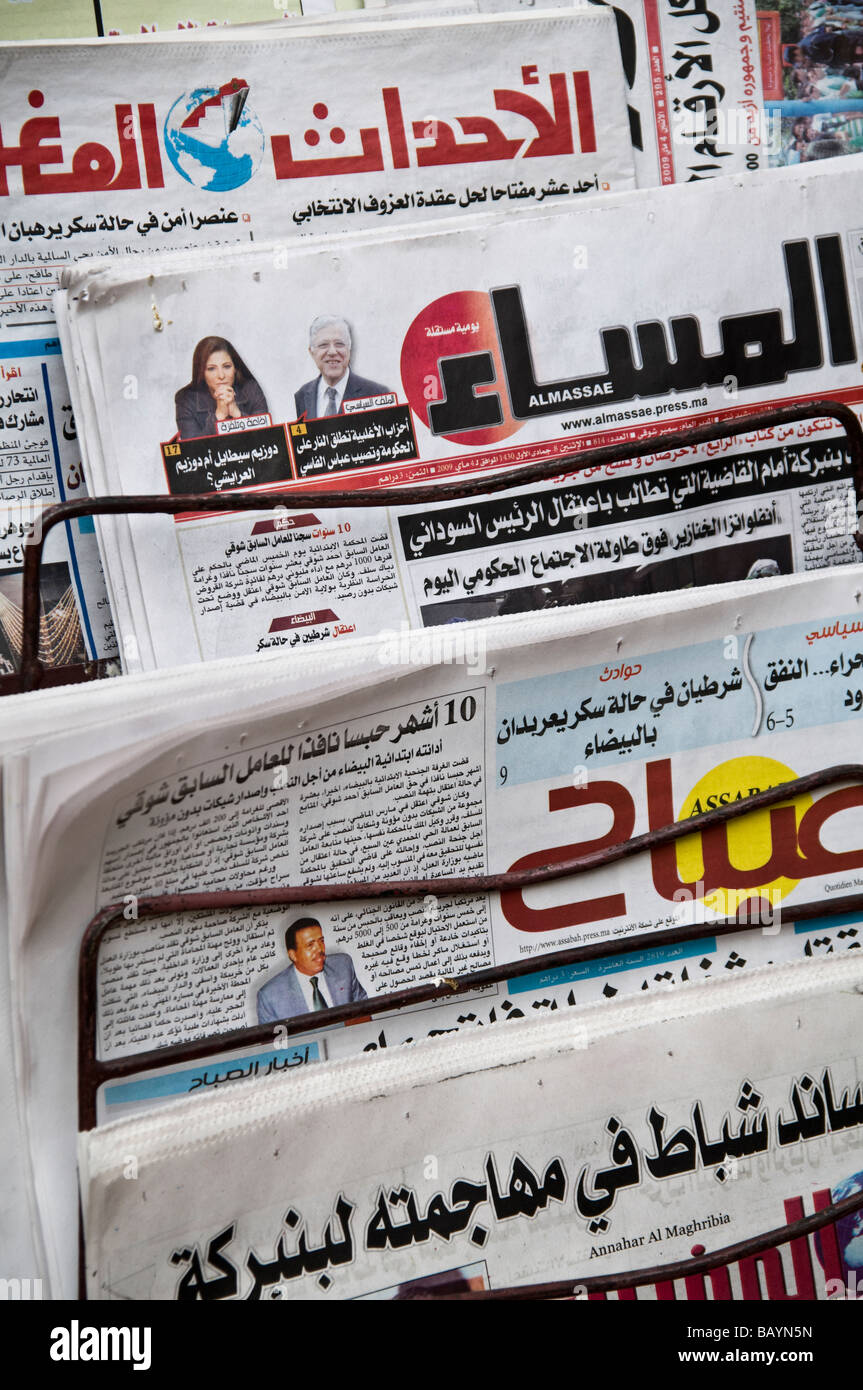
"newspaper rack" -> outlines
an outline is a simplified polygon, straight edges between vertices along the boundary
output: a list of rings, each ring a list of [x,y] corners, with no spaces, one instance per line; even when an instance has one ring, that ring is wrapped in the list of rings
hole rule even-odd
[[[831,416],[845,431],[858,510],[863,502],[863,428],[851,408],[827,399],[739,415],[725,421],[560,456],[499,474],[420,486],[347,492],[280,489],[228,494],[115,496],[60,503],[43,511],[41,533],[26,549],[24,571],[22,673],[0,680],[0,694],[25,692],[46,686],[94,680],[106,674],[111,663],[95,660],[80,666],[46,669],[38,656],[40,567],[45,536],[55,526],[80,516],[262,510],[300,503],[319,507],[415,505],[492,493],[671,448],[692,447],[739,433]],[[193,911],[336,901],[342,898],[373,898],[498,892],[558,879],[607,865],[821,787],[863,779],[863,764],[841,764],[777,785],[746,800],[650,831],[625,842],[564,863],[494,875],[401,881],[359,882],[217,892],[181,893],[138,899],[138,918]],[[272,1038],[272,1024],[263,1024],[105,1061],[97,1058],[99,946],[106,932],[123,920],[124,903],[102,908],[87,926],[80,947],[78,985],[78,1074],[79,1130],[95,1128],[98,1088],[105,1082],[149,1067],[202,1059],[237,1046],[249,1046]],[[863,1207],[861,1192],[808,1216],[710,1253],[697,1246],[691,1258],[637,1270],[463,1294],[437,1295],[442,1298],[497,1300],[552,1299],[574,1297],[604,1298],[609,1291],[634,1300],[637,1287],[653,1284],[665,1287],[665,1298],[674,1298],[673,1281],[697,1276],[815,1232]],[[704,922],[555,951],[358,1001],[282,1021],[287,1037],[368,1016],[371,1002],[375,1017],[408,1006],[447,998],[529,973],[686,942],[704,934]],[[781,915],[788,922],[863,911],[863,893],[821,903],[790,905]],[[759,899],[751,922],[746,900],[736,917],[710,922],[712,936],[762,929],[769,906]],[[83,1220],[80,1227],[80,1297],[86,1298]],[[856,544],[863,551],[863,535],[855,534]]]
[[[435,878],[410,881],[357,882],[260,889],[172,894],[138,899],[137,919],[208,909],[237,909],[337,901],[344,898],[400,898],[494,892],[548,882],[604,866],[826,786],[849,781],[863,782],[863,764],[841,764],[785,782],[738,802],[645,833],[620,844],[554,865],[484,876]],[[79,1131],[87,1131],[97,1126],[97,1092],[103,1083],[154,1066],[199,1061],[230,1048],[272,1041],[273,1023],[265,1023],[105,1061],[98,1058],[98,951],[106,932],[124,921],[124,902],[103,908],[90,921],[80,944],[78,985],[78,1073]],[[408,1006],[440,1000],[529,973],[686,942],[704,934],[704,922],[545,953],[377,996],[282,1020],[278,1026],[288,1037],[365,1017],[381,1015]],[[806,1217],[710,1253],[698,1249],[692,1258],[617,1274],[573,1276],[567,1280],[448,1296],[484,1300],[555,1299],[570,1297],[603,1297],[611,1290],[632,1299],[637,1287],[650,1284],[668,1285],[667,1297],[674,1297],[672,1281],[698,1275],[806,1236],[863,1207],[862,1191]],[[763,900],[746,899],[735,917],[710,922],[712,936],[760,930],[772,919],[772,911]],[[853,894],[830,902],[794,904],[782,910],[783,923],[857,912],[863,917],[863,894]],[[81,1297],[85,1299],[83,1222],[80,1253]]]
[[[668,449],[693,447],[753,430],[761,430],[815,418],[833,418],[844,431],[850,456],[858,517],[863,516],[863,428],[852,408],[827,398],[802,403],[746,412],[711,423],[560,455],[500,473],[474,475],[449,482],[348,491],[293,490],[289,487],[221,493],[111,496],[66,501],[46,508],[41,515],[38,534],[26,545],[23,574],[21,673],[0,678],[0,695],[27,692],[41,687],[89,681],[110,674],[111,661],[93,660],[81,665],[46,668],[39,657],[39,576],[45,538],[53,527],[86,516],[158,514],[178,516],[191,512],[263,511],[291,506],[373,508],[402,505],[411,506],[468,498],[546,481],[563,474],[626,461]],[[859,549],[863,550],[863,535],[854,536]]]

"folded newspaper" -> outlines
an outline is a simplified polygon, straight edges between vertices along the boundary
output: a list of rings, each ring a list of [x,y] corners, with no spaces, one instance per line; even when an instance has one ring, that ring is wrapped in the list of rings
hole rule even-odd
[[[763,167],[781,151],[780,121],[762,110],[762,63],[759,40],[763,22],[779,21],[776,11],[766,16],[743,0],[706,5],[678,0],[615,0],[614,10],[625,74],[638,184],[642,187],[692,180],[699,181],[730,173]],[[520,10],[527,0],[478,0],[481,12]],[[572,0],[553,0],[556,7]],[[588,0],[593,4],[605,4],[608,0]],[[776,57],[770,52],[772,72]]]
[[[846,767],[734,825],[719,824],[606,867],[504,894],[434,893],[435,878],[560,864],[834,766],[861,706],[861,567],[669,596],[446,628],[447,648],[360,638],[354,644],[134,678],[98,692],[60,692],[14,701],[3,759],[5,886],[14,998],[13,1014],[27,1186],[53,1292],[73,1292],[77,1229],[74,1175],[77,942],[95,911],[113,902],[122,913],[101,944],[96,997],[98,1055],[124,1067],[100,1089],[98,1120],[124,1124],[177,1099],[254,1092],[278,1071],[309,1078],[307,1096],[351,1058],[410,1053],[409,1044],[455,1032],[481,1038],[619,999],[646,1004],[704,980],[764,978],[788,962],[806,966],[859,949],[863,849],[857,772]],[[193,890],[306,888],[345,883],[342,900],[152,917],[137,905],[150,895]],[[398,1012],[375,1012],[375,997],[518,960],[519,976]],[[549,968],[543,953],[629,936],[633,949]],[[353,882],[427,878],[420,897],[352,898]],[[207,1037],[223,1048],[200,1060],[140,1053]],[[753,1061],[715,1103],[727,1108],[745,1077],[759,1091],[766,1069]],[[351,1026],[329,1024],[321,1009],[353,1004]],[[495,1283],[540,1276],[533,1263],[494,1274]],[[781,1211],[763,1208],[749,1234],[780,1224]],[[675,944],[650,945],[652,932],[689,928]],[[357,1293],[400,1282],[401,1266],[389,1280],[371,1273]],[[673,1099],[642,1091],[644,1107]],[[308,1026],[286,1030],[283,1020],[300,1015]],[[741,922],[731,934],[716,929],[727,917]],[[854,1176],[860,1161],[829,1177]],[[101,1217],[87,1235],[101,1241]]]
[[[318,219],[369,226],[422,209],[427,218],[458,205],[466,186],[499,185],[504,202],[541,202],[546,184],[577,200],[605,182],[615,189],[635,184],[624,79],[613,13],[593,6],[527,14],[493,14],[319,25],[291,24],[260,33],[248,28],[151,39],[2,45],[4,150],[2,195],[11,201],[0,231],[3,286],[12,285],[16,257],[30,252],[51,271],[26,294],[5,295],[0,306],[4,325],[50,318],[50,291],[58,266],[86,256],[237,243],[279,235],[299,235]],[[464,64],[470,50],[482,53],[482,77]]]
[[[589,1281],[623,1270],[646,1271],[635,1297],[664,1300],[802,1300],[857,1296],[863,1237],[860,1210],[813,1233],[751,1253],[732,1251],[708,1273],[673,1279],[660,1267],[768,1233],[863,1190],[861,1047],[863,960],[853,957],[722,982],[654,1000],[585,1009],[581,1016],[512,1026],[482,1040],[468,1036],[300,1076],[273,1076],[256,1091],[178,1103],[157,1117],[116,1124],[81,1138],[89,1298],[202,1300],[313,1298],[425,1299],[555,1281],[559,1297],[605,1298]]]
[[[220,246],[278,235],[301,238],[317,228],[367,226],[445,215],[479,197],[518,209],[550,197],[584,200],[603,188],[634,187],[634,166],[623,69],[612,11],[593,8],[539,14],[371,20],[208,31],[112,41],[0,44],[0,508],[0,675],[19,665],[21,549],[44,503],[86,495],[86,484],[50,304],[62,267],[95,255],[157,254],[163,248]],[[43,658],[52,666],[115,653],[117,647],[92,528],[76,526],[53,537],[44,582]],[[482,80],[464,62],[470,51],[482,52]]]
[[[778,404],[810,403],[824,397],[859,406],[863,268],[858,207],[863,197],[863,156],[832,164],[610,196],[588,207],[303,244],[278,243],[144,267],[132,259],[75,268],[57,305],[92,484],[103,493],[183,496],[290,486],[293,500],[278,513],[239,511],[103,518],[99,524],[107,575],[129,670],[339,640],[356,633],[434,626],[551,606],[851,562],[859,555],[851,454],[830,419],[816,419],[626,461],[627,449],[670,429],[720,423]],[[562,471],[547,482],[484,497],[478,485],[485,475],[558,458]],[[400,505],[359,509],[362,488],[427,485]],[[600,444],[619,447],[621,460],[570,474],[571,454]],[[458,478],[473,485],[473,496],[436,504],[436,486]]]

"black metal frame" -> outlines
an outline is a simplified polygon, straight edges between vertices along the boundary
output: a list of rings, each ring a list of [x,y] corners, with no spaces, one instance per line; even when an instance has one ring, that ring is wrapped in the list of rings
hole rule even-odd
[[[738,415],[720,422],[654,435],[646,439],[581,450],[506,471],[417,486],[335,491],[285,488],[198,494],[109,496],[66,501],[45,509],[41,517],[41,534],[25,547],[22,615],[23,637],[21,675],[0,678],[0,695],[30,691],[48,685],[75,683],[95,679],[106,673],[106,663],[92,661],[80,666],[45,668],[38,655],[39,613],[39,575],[45,538],[55,526],[85,516],[160,514],[175,516],[195,512],[262,511],[295,506],[369,508],[442,502],[499,492],[549,480],[563,473],[575,472],[675,448],[692,447],[752,430],[766,429],[814,418],[833,418],[844,429],[852,458],[852,478],[858,503],[863,505],[863,429],[853,409],[841,403],[825,399]],[[863,551],[863,537],[856,535],[857,545]]]

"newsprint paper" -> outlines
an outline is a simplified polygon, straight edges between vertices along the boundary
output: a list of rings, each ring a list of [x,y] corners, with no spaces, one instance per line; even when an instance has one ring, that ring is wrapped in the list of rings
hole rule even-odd
[[[580,1284],[584,1276],[660,1265],[768,1232],[862,1189],[863,962],[856,956],[708,986],[636,1005],[623,1003],[540,1024],[523,1023],[482,1040],[466,1036],[394,1056],[363,1059],[296,1079],[276,1076],[253,1092],[178,1104],[155,1119],[121,1123],[82,1138],[88,1292],[91,1298],[195,1301],[370,1298],[398,1301],[554,1280],[564,1282],[563,1297],[603,1297]],[[812,1235],[677,1281],[655,1276],[636,1296],[651,1299],[809,1300],[856,1293],[863,1252],[863,1223],[858,1212]]]
[[[683,426],[725,421],[776,404],[831,398],[852,406],[861,402],[860,356],[863,339],[863,155],[803,174],[790,170],[609,197],[581,210],[500,218],[394,235],[228,253],[204,266],[193,256],[149,276],[135,260],[72,271],[60,319],[75,367],[76,412],[94,482],[104,493],[184,495],[290,485],[296,500],[280,511],[104,519],[100,533],[129,669],[337,641],[355,633],[433,626],[597,599],[817,568],[856,559],[850,456],[830,419],[817,419],[589,469],[491,497],[364,510],[320,505],[329,491],[421,484],[494,473],[598,445],[625,446]],[[194,374],[212,343],[211,366],[230,375],[211,389]],[[216,390],[231,390],[235,419],[216,403]]]
[[[164,892],[477,874],[560,863],[834,765],[845,753],[863,697],[861,570],[857,568],[712,591],[711,601],[652,599],[626,621],[578,629],[579,610],[518,617],[496,626],[463,625],[446,633],[457,645],[435,651],[368,642],[352,681],[348,648],[240,664],[215,713],[209,673],[192,667],[175,697],[177,711],[160,734],[157,711],[124,715],[122,690],[112,721],[38,742],[3,761],[6,876],[20,1057],[28,1059],[24,1091],[34,1188],[61,1287],[74,1271],[75,989],[77,939],[96,909],[113,902],[124,910],[101,947],[98,986],[99,1053],[112,1058],[258,1024],[267,1031],[232,1056],[135,1072],[102,1088],[101,1117],[110,1121],[179,1098],[249,1090],[279,1071],[299,1078],[352,1055],[400,1052],[406,1044],[456,1031],[477,1035],[629,996],[644,1000],[702,981],[748,977],[755,969],[859,951],[861,925],[852,903],[863,882],[862,789],[840,778],[733,825],[720,826],[586,874],[500,895],[425,895],[411,899],[351,899],[324,904],[138,919],[138,898]],[[469,995],[375,1018],[375,997],[408,986],[606,938],[640,936],[679,924],[697,927],[694,938],[670,947],[639,946],[611,960],[533,971]],[[314,1026],[319,1007],[368,1000],[367,1013],[349,1026]],[[729,936],[714,933],[712,923],[741,912],[751,925]],[[283,1018],[306,1014],[311,1027],[284,1046]],[[307,983],[313,959],[319,998]]]
[[[708,4],[693,0],[617,0],[613,5],[626,80],[638,186],[643,187],[680,181],[698,181],[764,165],[768,151],[772,157],[781,148],[780,121],[764,119],[759,38],[762,15],[745,0]],[[521,10],[526,0],[478,0],[480,11]],[[555,5],[567,5],[572,0],[554,0]],[[605,4],[608,0],[589,0],[593,4]]]
[[[0,44],[0,675],[19,665],[21,548],[43,504],[86,496],[87,487],[53,319],[52,299],[63,267],[95,255],[153,254],[168,249],[250,243],[255,237],[306,237],[311,230],[377,226],[450,214],[482,197],[498,207],[539,206],[547,196],[572,201],[635,185],[622,63],[611,11],[569,9],[543,16],[493,15],[448,21],[291,27],[290,32],[240,30],[86,43]],[[54,533],[44,579],[43,655],[51,666],[115,653],[116,645],[92,524],[75,522],[66,537]],[[465,61],[472,50],[482,53],[482,77]]]
[[[605,185],[614,190],[635,186],[623,71],[611,10],[592,7],[532,15],[494,15],[293,28],[257,35],[246,29],[214,35],[88,43],[1,45],[0,323],[14,325],[49,320],[58,267],[84,257],[224,245],[302,233],[322,219],[341,229],[437,215],[470,202],[464,188],[494,184],[494,203],[539,205],[550,190],[567,185],[566,199],[581,199]],[[465,63],[471,49],[482,54],[481,74]]]

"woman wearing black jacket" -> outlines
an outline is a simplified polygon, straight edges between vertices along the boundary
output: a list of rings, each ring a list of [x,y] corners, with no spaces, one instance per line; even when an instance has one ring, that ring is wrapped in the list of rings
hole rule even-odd
[[[210,336],[200,341],[194,350],[191,381],[175,394],[176,421],[179,438],[186,439],[217,434],[217,421],[269,413],[267,403],[260,387],[231,343],[222,337]]]

